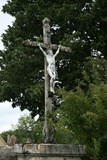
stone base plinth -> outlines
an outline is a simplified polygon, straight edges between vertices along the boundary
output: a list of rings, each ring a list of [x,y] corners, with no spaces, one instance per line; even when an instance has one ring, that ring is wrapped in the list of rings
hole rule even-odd
[[[20,144],[16,144],[14,147],[14,153],[17,157],[18,160],[81,160],[81,157],[85,155],[85,146],[79,145],[60,144],[22,144],[24,145]]]

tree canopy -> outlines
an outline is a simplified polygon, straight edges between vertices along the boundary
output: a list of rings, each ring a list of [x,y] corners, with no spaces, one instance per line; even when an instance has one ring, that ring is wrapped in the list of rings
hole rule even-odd
[[[106,34],[107,30],[106,29],[107,24],[106,11],[107,2],[104,0],[103,1],[99,0],[93,1],[94,0],[81,1],[71,0],[55,1],[47,0],[49,1],[41,0],[25,0],[21,1],[17,0],[9,0],[5,6],[3,6],[3,12],[15,17],[15,20],[12,26],[9,26],[8,28],[2,36],[3,38],[2,40],[5,46],[5,50],[0,52],[0,68],[1,66],[0,75],[0,101],[10,101],[13,103],[13,107],[20,106],[21,110],[26,108],[31,111],[32,111],[33,115],[40,114],[43,109],[44,111],[44,86],[43,79],[44,75],[43,62],[43,56],[37,47],[29,47],[23,46],[22,41],[28,39],[38,41],[42,41],[42,20],[46,17],[50,18],[51,24],[52,43],[62,44],[71,47],[73,53],[60,53],[60,54],[57,60],[57,66],[59,78],[62,83],[61,87],[70,90],[74,89],[78,84],[78,80],[81,80],[82,76],[81,74],[81,70],[84,66],[85,58],[89,56],[97,56],[106,58],[106,52],[107,48],[106,43],[107,39]]]
[[[27,39],[41,42],[43,41],[42,32],[42,20],[47,16],[51,22],[51,27],[52,43],[59,44],[71,47],[72,53],[67,53],[61,52],[56,59],[56,63],[59,79],[62,83],[59,87],[64,90],[57,91],[62,94],[64,102],[61,107],[60,113],[59,114],[61,123],[57,124],[61,130],[61,124],[64,124],[68,131],[68,137],[67,142],[72,140],[69,136],[69,129],[74,134],[78,142],[76,143],[86,143],[92,156],[89,158],[95,160],[99,157],[100,160],[103,153],[103,159],[106,160],[106,153],[104,149],[107,143],[106,125],[107,113],[106,104],[107,72],[107,7],[107,0],[84,0],[80,1],[74,0],[33,0],[25,0],[21,1],[17,0],[8,0],[7,4],[3,6],[3,12],[15,17],[15,20],[12,26],[9,26],[7,30],[3,33],[2,38],[5,47],[4,51],[0,51],[0,101],[11,101],[14,107],[19,106],[21,110],[26,109],[32,112],[32,117],[38,114],[41,115],[44,111],[44,71],[43,56],[37,47],[24,46],[23,41]],[[61,142],[60,138],[57,139]],[[56,137],[60,137],[57,134]],[[57,85],[56,90],[58,89]]]

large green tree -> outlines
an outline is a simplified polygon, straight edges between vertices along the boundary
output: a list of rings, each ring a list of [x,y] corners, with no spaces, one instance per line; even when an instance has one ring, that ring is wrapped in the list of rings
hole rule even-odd
[[[68,90],[75,89],[78,83],[78,80],[82,79],[81,71],[84,66],[85,58],[89,56],[97,56],[106,58],[107,54],[106,55],[107,45],[106,46],[107,38],[107,29],[106,31],[107,23],[107,9],[106,11],[107,1],[105,0],[87,0],[83,1],[71,0],[54,0],[56,1],[48,0],[25,0],[21,1],[17,0],[9,0],[3,8],[3,12],[11,15],[15,17],[15,20],[12,26],[9,26],[5,33],[2,35],[5,48],[5,50],[0,52],[0,68],[1,66],[0,75],[0,101],[10,101],[13,103],[13,107],[20,106],[21,110],[25,109],[25,108],[31,111],[34,117],[37,113],[41,114],[44,109],[44,89],[43,76],[44,78],[43,69],[43,56],[39,49],[30,47],[23,46],[22,41],[28,39],[38,41],[42,41],[42,21],[45,17],[49,17],[51,21],[52,44],[53,43],[61,44],[72,47],[72,53],[60,53],[60,54],[57,60],[57,67],[60,81],[62,81],[62,87]]]
[[[65,89],[66,93],[60,93],[63,95],[64,101],[58,119],[61,123],[55,124],[57,132],[56,135],[57,142],[63,143],[59,137],[61,132],[66,133],[63,135],[65,142],[69,143],[73,142],[72,137],[70,134],[74,136],[78,143],[87,144],[90,154],[89,158],[96,160],[99,155],[99,159],[104,158],[106,159],[106,151],[103,149],[106,145],[107,134],[106,121],[107,117],[106,115],[107,111],[106,106],[107,102],[106,100],[107,90],[106,92],[107,84],[107,29],[107,0],[85,0],[80,1],[74,0],[54,0],[56,1],[48,0],[25,0],[21,1],[17,0],[9,0],[7,4],[3,7],[3,11],[15,17],[14,25],[9,27],[3,35],[3,42],[5,47],[4,51],[0,51],[0,101],[10,101],[13,103],[13,107],[19,106],[22,110],[26,108],[31,111],[33,116],[37,114],[42,114],[44,110],[44,83],[43,56],[38,48],[23,46],[23,40],[29,39],[43,42],[42,33],[42,20],[46,17],[50,17],[51,23],[52,43],[62,44],[71,47],[72,51],[71,53],[61,53],[59,54],[56,62],[58,71],[59,79],[62,83],[60,87]]]
[[[107,155],[105,149],[107,146],[107,124],[106,126],[107,118],[107,61],[103,59],[95,58],[96,59],[91,58],[87,58],[86,62],[84,63],[84,67],[82,70],[83,80],[79,81],[78,87],[76,87],[74,91],[68,92],[64,90],[62,93],[64,101],[61,108],[62,112],[61,113],[67,128],[73,132],[75,136],[75,139],[81,144],[86,144],[87,155],[86,159],[93,160],[103,160],[107,159]]]

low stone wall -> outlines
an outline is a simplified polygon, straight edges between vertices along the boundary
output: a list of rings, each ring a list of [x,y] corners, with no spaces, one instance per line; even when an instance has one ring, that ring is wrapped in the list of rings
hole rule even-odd
[[[26,160],[27,157],[27,160],[81,160],[82,157],[85,156],[86,152],[85,154],[85,146],[81,145],[77,145],[63,144],[23,144],[25,145],[20,144],[16,144],[14,147],[14,154],[17,155],[17,160]]]
[[[22,144],[17,144],[12,147],[8,146],[6,146],[0,147],[0,160],[81,160],[82,157],[85,156],[85,146],[79,145],[60,144]]]
[[[13,147],[5,146],[0,146],[0,160],[16,160],[16,156],[13,155]]]

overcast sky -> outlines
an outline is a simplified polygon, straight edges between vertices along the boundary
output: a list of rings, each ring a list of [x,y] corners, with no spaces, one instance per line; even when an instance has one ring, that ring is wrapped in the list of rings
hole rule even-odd
[[[23,112],[22,113],[18,107],[14,109],[12,108],[11,103],[6,102],[4,103],[0,103],[0,134],[2,131],[6,131],[12,128],[12,124],[16,124],[18,121],[19,117],[25,114],[26,114],[30,113],[26,110]],[[12,23],[14,20],[14,18],[7,14],[3,14],[1,11],[2,10],[2,6],[6,3],[7,0],[0,0],[0,51],[1,50],[3,49],[3,45],[1,41],[1,34],[7,29],[8,25],[12,25]]]

